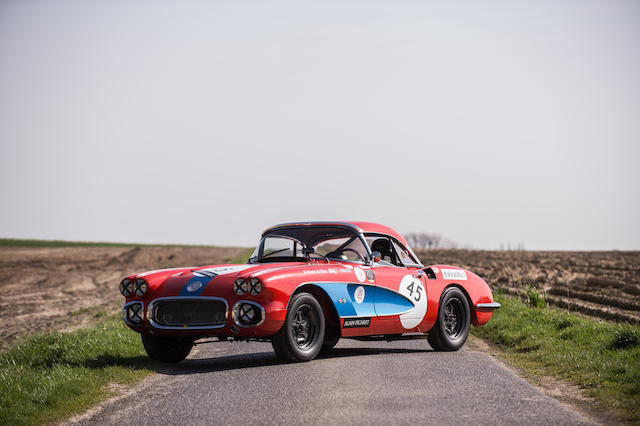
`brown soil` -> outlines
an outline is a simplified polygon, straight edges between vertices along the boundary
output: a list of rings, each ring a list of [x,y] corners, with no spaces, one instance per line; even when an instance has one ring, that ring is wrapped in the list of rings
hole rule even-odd
[[[71,330],[93,322],[102,315],[118,312],[123,301],[119,291],[119,282],[126,275],[147,270],[184,266],[198,266],[228,263],[232,258],[247,253],[247,248],[156,247],[0,247],[0,349],[6,348],[25,335],[54,330]]]
[[[513,294],[523,294],[528,285],[537,287],[550,304],[591,316],[612,320],[640,323],[640,252],[548,252],[447,250],[431,249],[416,252],[425,264],[446,264],[460,266],[470,270],[481,276],[493,290],[499,288]]]

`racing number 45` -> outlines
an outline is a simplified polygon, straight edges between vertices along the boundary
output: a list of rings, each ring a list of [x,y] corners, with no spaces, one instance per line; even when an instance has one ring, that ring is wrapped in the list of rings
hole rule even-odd
[[[408,292],[409,290],[410,297],[411,297],[417,302],[421,299],[422,293],[420,293],[424,290],[420,283],[416,283],[412,281],[407,287]],[[414,295],[415,292],[415,297]]]

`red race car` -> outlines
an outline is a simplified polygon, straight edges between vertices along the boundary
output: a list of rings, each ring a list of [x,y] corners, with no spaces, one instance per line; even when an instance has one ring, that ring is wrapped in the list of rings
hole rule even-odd
[[[434,350],[455,351],[464,345],[471,325],[480,326],[488,322],[494,310],[501,306],[493,300],[491,290],[480,277],[463,269],[447,265],[423,266],[401,235],[390,228],[379,224],[360,222],[305,222],[281,224],[266,230],[247,264],[157,270],[129,276],[120,283],[120,291],[126,298],[122,316],[128,326],[141,334],[144,347],[151,358],[169,362],[179,362],[187,357],[196,339],[270,341],[278,357],[287,361],[310,361],[322,350],[331,350],[341,338],[390,341],[426,337]]]

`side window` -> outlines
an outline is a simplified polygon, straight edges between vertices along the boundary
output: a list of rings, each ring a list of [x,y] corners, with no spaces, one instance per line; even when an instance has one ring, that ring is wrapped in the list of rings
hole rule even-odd
[[[391,241],[387,236],[377,235],[366,235],[365,238],[370,247],[373,252],[377,252],[379,255],[381,260],[380,263],[387,266],[399,266],[400,264],[395,255],[393,250]]]
[[[400,244],[393,240],[392,241],[393,246],[399,260],[403,265],[408,266],[419,266],[418,262],[414,259],[409,251],[404,247]]]

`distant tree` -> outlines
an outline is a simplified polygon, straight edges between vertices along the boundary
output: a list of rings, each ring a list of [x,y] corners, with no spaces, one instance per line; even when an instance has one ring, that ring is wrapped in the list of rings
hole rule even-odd
[[[423,232],[419,233],[412,232],[405,235],[406,242],[412,247],[421,249],[430,248],[437,248],[441,246],[444,241],[447,247],[455,246],[455,243],[447,239],[443,239],[441,235],[436,233],[427,233]]]

